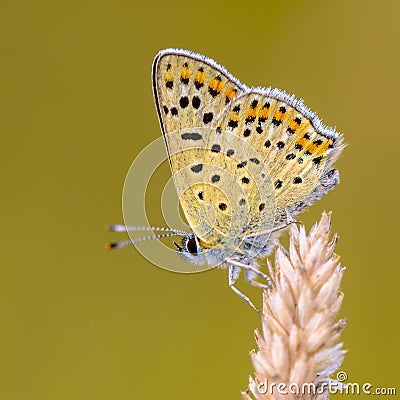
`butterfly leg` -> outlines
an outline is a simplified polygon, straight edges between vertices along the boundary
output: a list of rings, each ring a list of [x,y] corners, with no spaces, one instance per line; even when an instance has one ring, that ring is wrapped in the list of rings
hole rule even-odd
[[[253,271],[250,270],[246,270],[245,273],[245,278],[247,282],[248,283],[253,286],[266,290],[269,290],[271,287],[271,285],[267,284],[263,284],[255,280],[255,277]]]
[[[226,262],[232,265],[233,266],[244,269],[245,270],[250,271],[255,274],[261,277],[267,281],[269,282],[270,281],[269,276],[260,271],[256,268],[250,265],[242,263],[232,259],[228,258],[227,257]]]
[[[256,312],[260,313],[260,312],[254,305],[249,298],[242,293],[239,289],[237,289],[234,285],[239,275],[239,268],[232,265],[230,265],[229,268],[229,285],[234,292],[240,297],[248,303]]]

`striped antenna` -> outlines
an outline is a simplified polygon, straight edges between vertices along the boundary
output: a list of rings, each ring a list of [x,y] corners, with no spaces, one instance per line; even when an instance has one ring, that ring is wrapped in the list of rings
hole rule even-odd
[[[153,235],[145,237],[122,241],[110,243],[106,243],[105,246],[106,250],[117,249],[122,248],[132,244],[139,243],[145,241],[151,240],[168,237],[181,235],[180,234],[174,233],[164,233],[166,234]]]
[[[148,226],[128,226],[121,224],[109,224],[105,226],[106,230],[108,230],[116,232],[122,232],[143,231],[158,231],[171,232],[176,233],[176,234],[185,236],[189,235],[189,233],[185,231],[177,229],[171,228],[158,227]]]

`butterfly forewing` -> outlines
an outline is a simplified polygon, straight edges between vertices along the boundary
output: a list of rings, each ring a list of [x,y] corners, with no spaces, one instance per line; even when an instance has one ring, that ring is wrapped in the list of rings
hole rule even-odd
[[[230,225],[231,217],[229,212],[216,214],[214,207],[220,212],[228,202],[226,195],[206,178],[213,175],[210,167],[206,161],[207,145],[216,133],[218,117],[229,105],[235,97],[244,92],[245,88],[223,68],[205,57],[185,51],[162,51],[155,59],[153,67],[153,81],[155,97],[161,125],[166,143],[175,185],[184,212],[190,226],[197,236],[206,242],[214,243],[219,241],[226,233],[226,227]]]
[[[206,57],[190,52],[179,50],[160,52],[153,63],[153,81],[155,98],[164,136],[179,129],[202,127],[216,127],[216,121],[220,113],[227,107],[233,99],[244,91],[245,87],[228,73],[225,69]]]

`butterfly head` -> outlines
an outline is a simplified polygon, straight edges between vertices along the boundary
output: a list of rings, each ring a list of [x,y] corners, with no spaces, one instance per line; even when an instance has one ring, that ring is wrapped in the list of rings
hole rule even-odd
[[[177,248],[178,252],[185,260],[194,264],[200,265],[205,264],[206,260],[205,259],[205,249],[202,245],[200,240],[193,234],[188,235],[183,237],[182,242],[182,246],[181,246],[175,242],[174,243]]]
[[[215,267],[223,265],[226,259],[232,257],[238,259],[244,260],[252,258],[257,255],[257,249],[253,249],[252,245],[239,239],[240,244],[234,240],[224,240],[219,243],[206,243],[194,234],[189,234],[182,237],[181,245],[175,242],[174,243],[178,252],[186,261],[196,265],[207,265]]]

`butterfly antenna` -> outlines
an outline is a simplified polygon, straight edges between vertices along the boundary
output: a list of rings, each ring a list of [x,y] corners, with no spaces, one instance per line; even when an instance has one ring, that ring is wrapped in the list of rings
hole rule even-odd
[[[122,248],[132,244],[138,243],[150,240],[158,239],[168,237],[174,236],[178,236],[181,234],[173,233],[167,233],[163,234],[153,235],[150,236],[139,238],[129,240],[110,243],[106,243],[105,246],[106,250],[117,249]]]
[[[105,227],[106,230],[117,232],[122,232],[143,231],[156,231],[171,232],[186,236],[190,234],[189,233],[185,231],[177,229],[171,228],[158,227],[148,226],[128,226],[121,224],[107,224]]]

